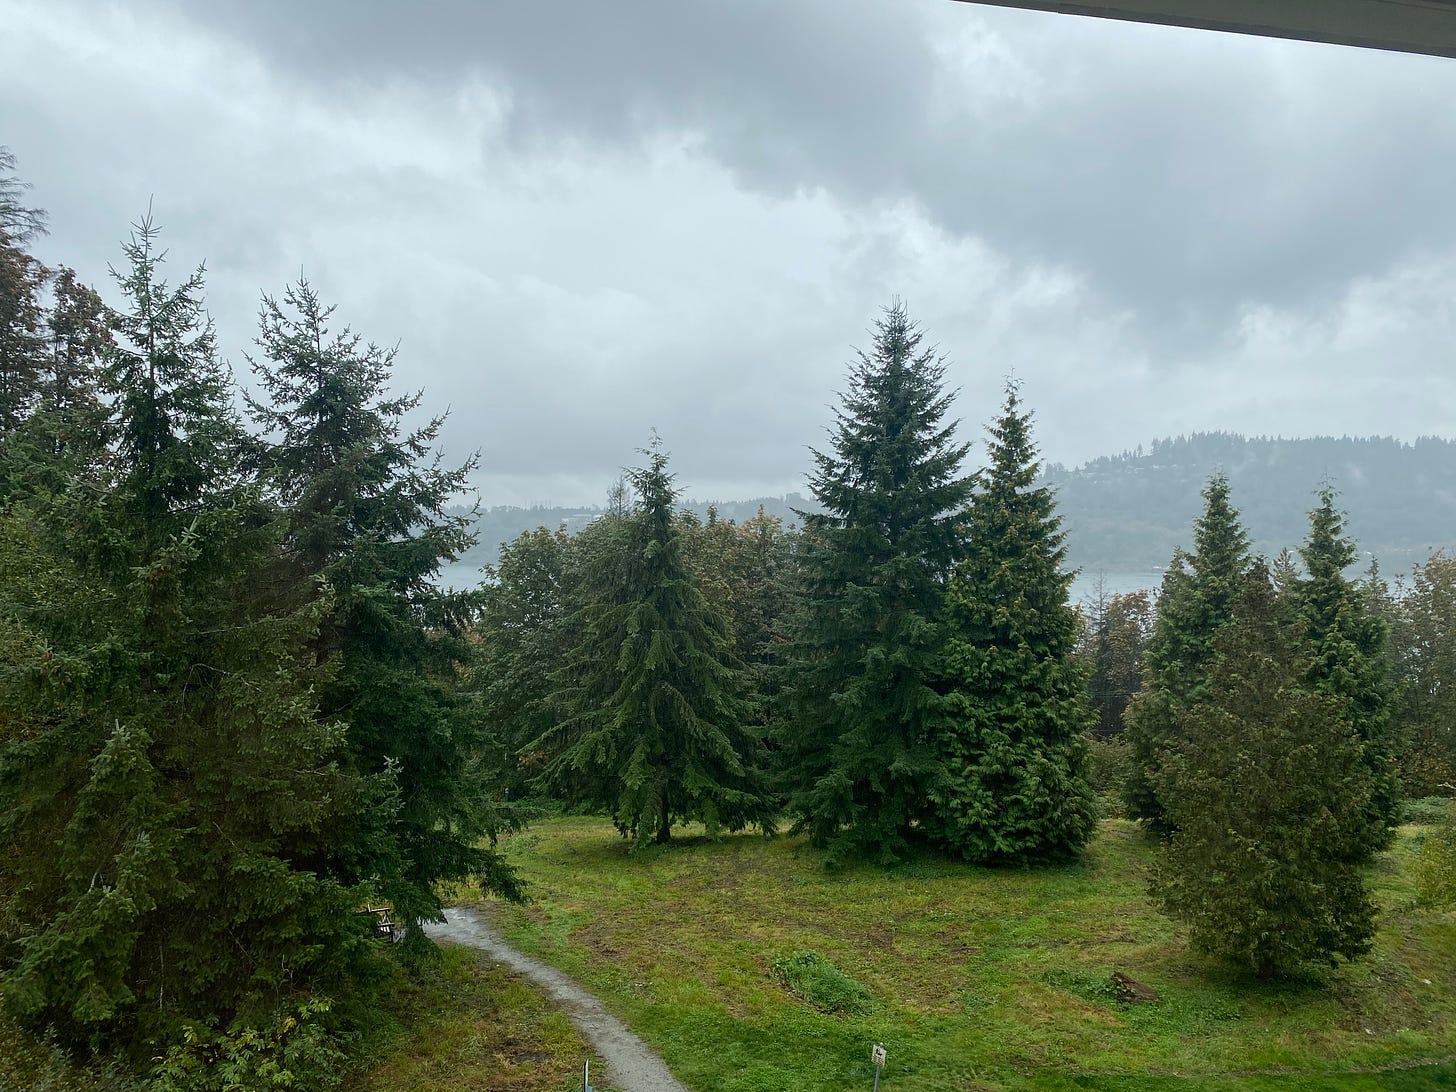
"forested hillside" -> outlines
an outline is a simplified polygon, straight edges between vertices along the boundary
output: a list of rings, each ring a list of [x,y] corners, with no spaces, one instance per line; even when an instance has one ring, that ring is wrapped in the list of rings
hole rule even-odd
[[[1176,545],[1188,546],[1188,529],[1198,512],[1200,487],[1215,472],[1226,474],[1248,528],[1254,552],[1272,556],[1301,537],[1318,489],[1326,482],[1338,493],[1340,506],[1349,512],[1349,533],[1389,571],[1404,571],[1437,548],[1450,548],[1456,541],[1456,442],[1427,436],[1408,444],[1388,437],[1249,438],[1219,431],[1154,441],[1152,446],[1094,460],[1074,469],[1053,464],[1047,468],[1046,481],[1055,487],[1067,530],[1069,562],[1088,571],[1134,571],[1167,564]]]
[[[1249,438],[1223,431],[1156,440],[1148,447],[1099,458],[1074,468],[1049,463],[1041,481],[1054,487],[1067,535],[1068,562],[1088,573],[1149,571],[1167,564],[1175,547],[1188,545],[1190,527],[1199,510],[1199,491],[1211,475],[1221,471],[1238,497],[1254,551],[1272,557],[1305,534],[1306,517],[1322,484],[1328,482],[1349,514],[1351,535],[1362,545],[1361,566],[1373,554],[1386,572],[1404,572],[1436,550],[1456,548],[1456,441],[1425,436],[1410,444],[1387,437]],[[493,507],[482,510],[475,528],[479,544],[463,558],[473,569],[495,561],[500,545],[537,526],[578,531],[606,509],[599,507]],[[814,502],[792,492],[788,496],[712,502],[719,516],[742,524],[760,509],[790,524],[800,522],[794,510],[814,510]],[[705,519],[711,503],[693,500],[682,505]]]

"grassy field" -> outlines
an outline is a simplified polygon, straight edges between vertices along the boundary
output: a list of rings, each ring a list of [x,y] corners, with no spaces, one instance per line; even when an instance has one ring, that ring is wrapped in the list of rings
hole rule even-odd
[[[1408,867],[1421,832],[1409,826],[1370,874],[1383,915],[1374,955],[1307,982],[1262,985],[1190,951],[1180,930],[1154,910],[1145,894],[1152,849],[1132,823],[1110,819],[1080,864],[1040,870],[988,871],[927,856],[890,871],[868,867],[828,873],[803,839],[738,836],[715,843],[693,837],[630,855],[607,821],[577,818],[546,821],[510,841],[506,850],[533,884],[533,905],[497,908],[498,920],[514,943],[567,971],[594,990],[664,1055],[676,1074],[698,1092],[805,1092],[870,1086],[869,1046],[881,1041],[890,1054],[882,1085],[886,1090],[1051,1089],[1456,1089],[1456,915],[1416,908]],[[822,1013],[785,987],[773,964],[800,950],[816,952],[868,991],[859,1012]],[[1122,1006],[1108,987],[1112,970],[1121,970],[1162,993],[1158,1004]]]
[[[387,1018],[389,1026],[370,1044],[374,1057],[361,1063],[343,1087],[348,1092],[571,1092],[580,1088],[581,1064],[587,1053],[580,1037],[564,1016],[554,1011],[540,994],[499,967],[486,965],[470,950],[446,947],[440,963],[412,979],[404,979],[392,996]]]

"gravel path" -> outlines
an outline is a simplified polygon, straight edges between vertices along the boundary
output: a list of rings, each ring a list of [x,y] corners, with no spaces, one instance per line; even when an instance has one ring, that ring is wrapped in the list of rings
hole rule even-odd
[[[675,1079],[661,1059],[591,994],[563,973],[525,955],[508,945],[484,916],[469,908],[448,908],[445,923],[424,925],[426,933],[436,939],[479,949],[498,962],[523,975],[542,988],[583,1035],[601,1059],[610,1083],[633,1092],[690,1092],[685,1086]],[[593,1085],[606,1084],[593,1076]]]

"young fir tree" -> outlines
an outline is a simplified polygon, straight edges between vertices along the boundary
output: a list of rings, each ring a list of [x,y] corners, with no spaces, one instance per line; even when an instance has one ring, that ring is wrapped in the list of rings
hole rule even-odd
[[[424,462],[438,433],[440,418],[406,434],[400,421],[419,404],[420,395],[386,397],[395,354],[328,327],[330,313],[305,280],[287,289],[282,304],[265,296],[260,316],[259,360],[250,361],[268,400],[250,402],[253,417],[270,435],[263,461],[287,523],[282,583],[308,598],[321,580],[328,602],[314,646],[315,661],[331,669],[318,691],[322,715],[344,721],[351,769],[382,788],[378,804],[361,815],[341,880],[365,886],[391,904],[414,944],[424,941],[414,924],[441,918],[436,882],[477,877],[487,889],[518,896],[518,881],[493,849],[478,846],[512,823],[509,813],[483,791],[490,775],[480,762],[491,746],[462,676],[471,657],[465,633],[477,606],[474,594],[442,591],[432,580],[439,566],[472,545],[467,516],[446,515],[445,508],[463,488],[474,461],[452,471]]]
[[[530,746],[550,755],[541,777],[542,786],[574,802],[608,810],[621,833],[637,842],[668,843],[674,822],[702,821],[711,835],[755,825],[772,831],[775,806],[765,786],[761,738],[746,724],[741,663],[733,656],[727,619],[702,594],[684,556],[684,531],[673,510],[676,495],[665,454],[655,442],[647,466],[628,473],[637,502],[596,545],[616,547],[583,588],[574,631],[581,636],[560,676],[565,718]]]
[[[1214,644],[1221,629],[1228,623],[1249,566],[1248,538],[1230,501],[1228,479],[1216,474],[1204,490],[1205,510],[1194,525],[1194,554],[1177,550],[1164,577],[1153,628],[1146,647],[1146,676],[1144,688],[1127,708],[1126,733],[1131,749],[1131,766],[1124,787],[1124,802],[1131,817],[1145,821],[1154,829],[1166,834],[1171,829],[1157,788],[1159,767],[1179,746],[1181,713],[1201,700],[1207,674],[1214,660]]]
[[[1249,573],[1233,619],[1216,637],[1214,658],[1194,706],[1183,714],[1180,748],[1168,756],[1158,773],[1160,795],[1174,832],[1152,888],[1166,911],[1187,923],[1195,946],[1229,958],[1264,978],[1295,974],[1305,963],[1354,958],[1370,949],[1375,911],[1347,846],[1360,835],[1371,790],[1360,741],[1343,716],[1343,702],[1309,692],[1302,682],[1308,667],[1301,654],[1299,636],[1281,625],[1267,570],[1260,564]]]
[[[1040,469],[1030,431],[1031,413],[1021,409],[1016,384],[1008,383],[1002,416],[989,428],[989,465],[976,474],[975,491],[964,514],[965,553],[955,568],[945,595],[945,718],[934,740],[948,777],[934,795],[935,812],[925,825],[950,850],[978,863],[1021,863],[1072,856],[1086,844],[1097,826],[1094,792],[1087,776],[1088,736],[1092,720],[1083,692],[1083,679],[1072,660],[1079,622],[1067,599],[1072,575],[1062,569],[1066,549],[1052,490],[1035,484]]]
[[[938,622],[947,578],[959,552],[956,517],[970,493],[970,482],[958,472],[969,447],[953,442],[954,423],[942,422],[953,396],[943,390],[944,366],[898,303],[877,324],[873,348],[853,365],[828,452],[814,451],[816,470],[809,487],[825,512],[805,515],[802,550],[803,606],[795,626],[788,667],[789,718],[777,734],[788,804],[816,846],[828,849],[830,864],[845,854],[892,862],[904,852],[912,828],[929,813],[932,798],[946,783],[933,738],[941,698],[935,690],[944,642]]]
[[[277,527],[252,487],[235,473],[244,439],[202,307],[200,272],[173,289],[161,282],[151,222],[140,224],[118,281],[128,307],[115,315],[116,344],[108,354],[107,379],[116,440],[112,451],[7,511],[0,560],[7,662],[0,674],[0,722],[8,727],[0,755],[0,835],[14,884],[6,909],[5,999],[22,1015],[77,1042],[118,1042],[147,1052],[189,1018],[262,1018],[294,991],[337,986],[354,968],[367,939],[353,911],[358,895],[325,876],[319,866],[339,852],[334,833],[349,817],[360,787],[335,764],[341,741],[337,727],[316,717],[306,656],[317,612],[278,608],[261,579],[278,547]]]
[[[1344,515],[1334,508],[1334,492],[1326,487],[1319,492],[1320,505],[1310,513],[1310,534],[1299,550],[1306,575],[1294,585],[1291,598],[1310,660],[1305,682],[1314,692],[1332,698],[1341,705],[1341,719],[1353,727],[1361,744],[1371,779],[1371,794],[1366,810],[1366,831],[1350,849],[1357,858],[1389,845],[1398,816],[1401,786],[1392,730],[1392,689],[1387,677],[1387,626],[1370,601],[1369,588],[1343,575],[1357,558],[1357,549],[1345,533]]]

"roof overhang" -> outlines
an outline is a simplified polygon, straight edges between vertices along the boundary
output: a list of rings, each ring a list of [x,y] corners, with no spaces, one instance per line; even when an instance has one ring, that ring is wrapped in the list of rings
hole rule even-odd
[[[1115,2],[1062,2],[1042,0],[963,0],[1000,6],[1345,45],[1450,57],[1456,57],[1456,0],[1119,0]]]

